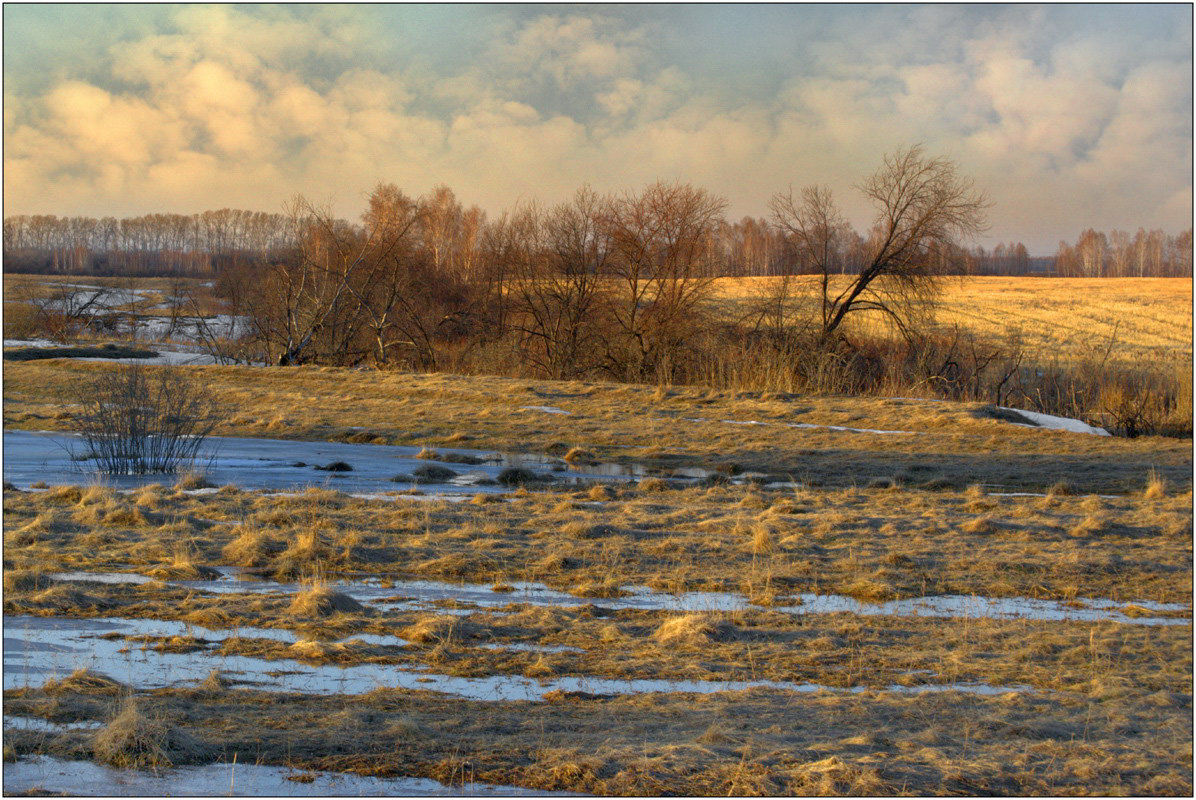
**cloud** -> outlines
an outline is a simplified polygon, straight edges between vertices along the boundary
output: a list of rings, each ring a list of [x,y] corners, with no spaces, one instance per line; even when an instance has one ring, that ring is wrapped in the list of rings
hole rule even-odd
[[[8,213],[125,214],[238,205],[272,211],[297,191],[333,200],[336,212],[355,218],[364,193],[378,180],[394,181],[415,195],[447,182],[465,199],[497,212],[523,197],[555,202],[586,182],[600,189],[625,190],[658,178],[689,180],[730,198],[732,215],[763,214],[769,196],[790,184],[829,183],[856,225],[867,225],[870,211],[851,189],[895,146],[921,141],[932,151],[952,156],[994,196],[994,237],[1034,242],[1039,250],[1087,225],[1182,227],[1191,216],[1191,30],[1100,10],[1089,16],[1054,7],[887,7],[866,12],[796,7],[725,16],[717,8],[686,13],[720,15],[719,37],[703,38],[725,73],[740,59],[744,72],[722,78],[703,68],[704,52],[668,26],[671,9],[618,8],[547,14],[538,9],[437,9],[434,30],[463,29],[455,41],[490,42],[429,60],[436,41],[421,41],[417,11],[364,7],[186,6],[128,19],[109,48],[57,61],[62,74],[42,80],[13,80],[5,98],[5,194]],[[792,38],[792,47],[770,51],[767,76],[749,71],[762,63],[752,43]],[[19,37],[32,12],[8,18],[7,37]],[[796,23],[791,38],[776,33],[786,19]],[[39,65],[21,64],[21,77]]]

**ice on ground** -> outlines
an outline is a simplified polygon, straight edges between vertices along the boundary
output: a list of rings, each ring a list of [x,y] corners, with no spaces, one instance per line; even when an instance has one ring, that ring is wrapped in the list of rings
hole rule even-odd
[[[562,409],[557,407],[549,406],[524,406],[519,408],[522,410],[532,410],[555,415],[571,415],[571,412]]]
[[[153,771],[119,769],[87,761],[66,761],[47,756],[33,756],[5,764],[3,775],[3,793],[9,796],[36,792],[74,796],[239,796],[279,797],[302,796],[318,797],[343,796],[578,796],[518,787],[473,783],[449,786],[430,779],[409,777],[383,778],[331,772],[312,772],[268,765],[221,763]],[[292,780],[302,775],[303,781]]]
[[[361,694],[380,688],[429,690],[478,701],[538,701],[553,691],[611,695],[654,693],[711,693],[769,689],[801,693],[890,691],[894,692],[953,691],[981,694],[1001,694],[1012,691],[1031,691],[1027,686],[996,687],[985,684],[947,684],[945,688],[893,685],[880,689],[864,686],[837,688],[814,683],[759,680],[616,679],[591,676],[563,676],[536,680],[512,674],[467,678],[430,673],[428,669],[376,663],[314,666],[295,659],[266,659],[202,650],[184,653],[147,649],[125,639],[99,638],[110,632],[132,635],[129,631],[187,629],[182,623],[162,620],[87,619],[4,616],[4,689],[35,686],[85,667],[139,690],[176,686],[202,681],[216,668],[226,680],[270,691],[295,692],[314,695]]]
[[[769,610],[793,614],[851,613],[861,616],[1015,619],[1094,622],[1109,621],[1138,625],[1191,625],[1191,618],[1149,617],[1130,616],[1119,610],[1131,606],[1159,612],[1184,612],[1188,606],[1142,600],[1122,601],[1099,598],[1080,598],[1071,601],[956,595],[928,596],[872,603],[842,595],[804,593],[791,596],[795,604],[774,606]],[[330,583],[338,591],[383,610],[430,608],[429,604],[444,601],[469,604],[477,608],[495,608],[520,603],[545,606],[574,607],[596,602],[532,582],[511,582],[511,592],[496,592],[482,584],[457,584],[427,580],[389,580],[385,586],[376,581],[337,581]],[[625,586],[626,596],[597,600],[605,608],[689,612],[744,610],[753,607],[746,596],[732,592],[702,592],[664,593],[642,586]],[[302,584],[283,584],[265,580],[241,580],[238,568],[220,567],[225,579],[214,581],[175,581],[171,583],[198,590],[215,592],[294,593],[302,590]]]
[[[997,407],[1001,410],[1013,412],[1026,418],[1035,424],[1027,427],[1036,427],[1051,430],[1058,430],[1102,436],[1111,436],[1109,432],[1103,428],[1089,425],[1079,420],[1075,419],[1006,407]]]
[[[301,490],[312,485],[365,494],[393,492],[408,485],[392,481],[397,475],[410,474],[433,461],[415,458],[422,448],[405,446],[280,440],[260,438],[207,437],[194,467],[205,473],[211,484],[233,484],[246,490]],[[116,476],[96,474],[89,460],[75,461],[72,456],[84,449],[78,437],[58,432],[5,431],[3,439],[3,479],[22,488],[39,481],[55,484],[97,480],[123,489],[170,480],[162,475]],[[419,486],[427,495],[501,493],[510,489],[497,483],[498,476],[506,466],[520,466],[561,483],[587,483],[596,481],[633,480],[644,470],[633,465],[602,464],[570,466],[560,459],[530,455],[508,455],[473,450],[441,449],[445,452],[471,456],[483,463],[468,466],[469,473],[481,473],[468,484],[446,482]],[[352,466],[352,471],[329,473],[314,470],[314,466],[342,460]],[[460,472],[462,465],[445,462],[446,466]],[[482,474],[492,485],[477,484]]]
[[[103,727],[105,722],[90,720],[61,723],[55,722],[38,717],[31,717],[15,715],[5,715],[3,719],[3,725],[5,729],[38,731],[52,733],[59,733],[71,730],[88,730]]]

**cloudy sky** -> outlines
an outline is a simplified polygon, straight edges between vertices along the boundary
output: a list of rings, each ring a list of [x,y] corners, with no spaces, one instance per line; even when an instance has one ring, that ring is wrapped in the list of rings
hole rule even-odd
[[[851,187],[874,170],[884,152],[915,141],[956,160],[994,200],[984,244],[1017,239],[1043,255],[1084,229],[1187,228],[1192,218],[1192,9],[1186,5],[921,6],[795,5],[100,6],[4,5],[4,212],[105,216],[229,207],[276,211],[297,191],[355,219],[371,186],[382,179],[418,196],[441,182],[493,214],[524,198],[554,203],[584,184],[621,192],[660,178],[690,181],[728,198],[731,217],[766,215],[769,196],[791,185],[828,183],[856,227],[867,227],[871,214]]]

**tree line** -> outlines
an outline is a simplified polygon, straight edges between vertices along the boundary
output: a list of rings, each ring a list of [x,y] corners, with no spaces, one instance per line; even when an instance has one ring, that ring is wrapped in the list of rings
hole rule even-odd
[[[41,215],[5,217],[3,225],[3,255],[8,272],[113,275],[211,277],[226,269],[241,269],[247,264],[285,257],[298,244],[287,214],[222,209],[194,214],[153,214],[122,219]],[[1192,229],[1173,236],[1161,230],[1139,229],[1137,233],[1084,231],[1073,245],[1062,241],[1054,255],[1032,257],[1022,242],[997,243],[991,250],[978,245],[944,254],[936,268],[945,274],[982,275],[1048,275],[1064,277],[1190,277],[1192,273]],[[720,217],[711,225],[712,257],[701,267],[718,276],[747,277],[813,274],[819,270],[792,247],[787,231],[772,218],[745,217],[735,222]],[[472,265],[484,256],[479,247],[486,229],[502,224],[476,206],[464,208],[449,188],[441,185],[420,201],[424,212],[436,218],[427,234],[439,258],[458,259]],[[867,253],[867,236],[848,229],[837,243],[842,252],[837,268],[842,274],[857,274]]]

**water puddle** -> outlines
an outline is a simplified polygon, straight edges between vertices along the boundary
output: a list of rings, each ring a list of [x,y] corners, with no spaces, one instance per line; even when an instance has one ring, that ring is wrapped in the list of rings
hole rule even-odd
[[[53,722],[42,718],[13,715],[5,715],[3,719],[3,725],[5,729],[33,731],[52,733],[60,733],[72,730],[92,730],[104,727],[105,723],[100,721],[90,720],[62,723]]]
[[[549,414],[558,415],[571,415],[572,412],[567,411],[558,407],[550,406],[524,406],[519,408],[522,410],[527,410],[538,411]]]
[[[579,485],[600,481],[633,481],[651,474],[665,474],[637,465],[607,463],[570,465],[560,458],[530,454],[506,454],[466,449],[441,449],[435,458],[416,458],[424,448],[402,446],[229,437],[210,437],[204,442],[196,465],[214,485],[232,484],[247,490],[300,490],[314,485],[368,495],[415,489],[430,495],[470,495],[480,492],[509,492],[511,487],[498,484],[501,472],[514,466],[531,472],[540,483]],[[50,432],[6,431],[3,438],[3,480],[22,488],[39,481],[55,484],[97,481],[120,488],[130,488],[164,481],[164,475],[102,475],[95,472],[79,437],[68,433]],[[692,469],[671,471],[670,478],[696,480],[714,475],[713,471]],[[331,472],[319,469],[340,461],[351,469]]]
[[[367,777],[347,773],[311,772],[266,765],[220,763],[201,766],[182,767],[151,772],[113,768],[88,761],[68,761],[45,756],[35,756],[4,764],[3,789],[5,795],[37,793],[88,796],[324,796],[579,796],[516,787],[474,783],[449,786],[430,779],[406,777],[392,778]]]
[[[804,593],[793,595],[769,610],[793,614],[851,613],[861,616],[1012,619],[1095,622],[1108,621],[1139,625],[1189,625],[1192,619],[1142,616],[1142,612],[1182,612],[1188,610],[1186,605],[1142,600],[1126,601],[1083,597],[1071,601],[955,595],[928,596],[872,603],[841,595]],[[622,586],[627,596],[597,599],[579,597],[532,582],[510,582],[511,591],[497,592],[483,584],[457,584],[427,580],[372,581],[335,581],[330,584],[341,592],[381,610],[425,609],[437,602],[450,601],[480,608],[503,607],[513,603],[565,607],[597,604],[606,608],[687,612],[731,612],[754,608],[745,595],[732,592],[706,592],[662,593],[643,586]],[[303,586],[253,578],[237,568],[218,567],[222,579],[214,581],[174,581],[170,583],[202,591],[218,592],[297,593]],[[54,576],[76,574],[75,580],[85,580],[90,573],[59,573]],[[145,578],[139,575],[128,582],[144,582]],[[112,573],[113,581],[122,574]]]
[[[104,634],[136,635],[146,631],[174,631],[201,628],[160,620],[109,620],[5,616],[4,689],[40,685],[50,678],[65,676],[84,667],[141,690],[195,683],[203,680],[216,668],[227,680],[267,690],[319,695],[362,694],[378,688],[424,689],[479,701],[538,701],[551,692],[615,695],[650,693],[717,693],[763,688],[803,693],[888,691],[914,694],[925,691],[957,691],[987,695],[1030,690],[1025,687],[995,687],[982,684],[951,684],[944,686],[889,686],[882,690],[861,686],[842,689],[813,683],[752,680],[613,679],[589,676],[566,676],[542,679],[505,675],[468,678],[436,674],[424,669],[370,663],[341,666],[314,666],[292,659],[271,660],[205,651],[182,653],[144,649],[122,638],[104,638]]]

